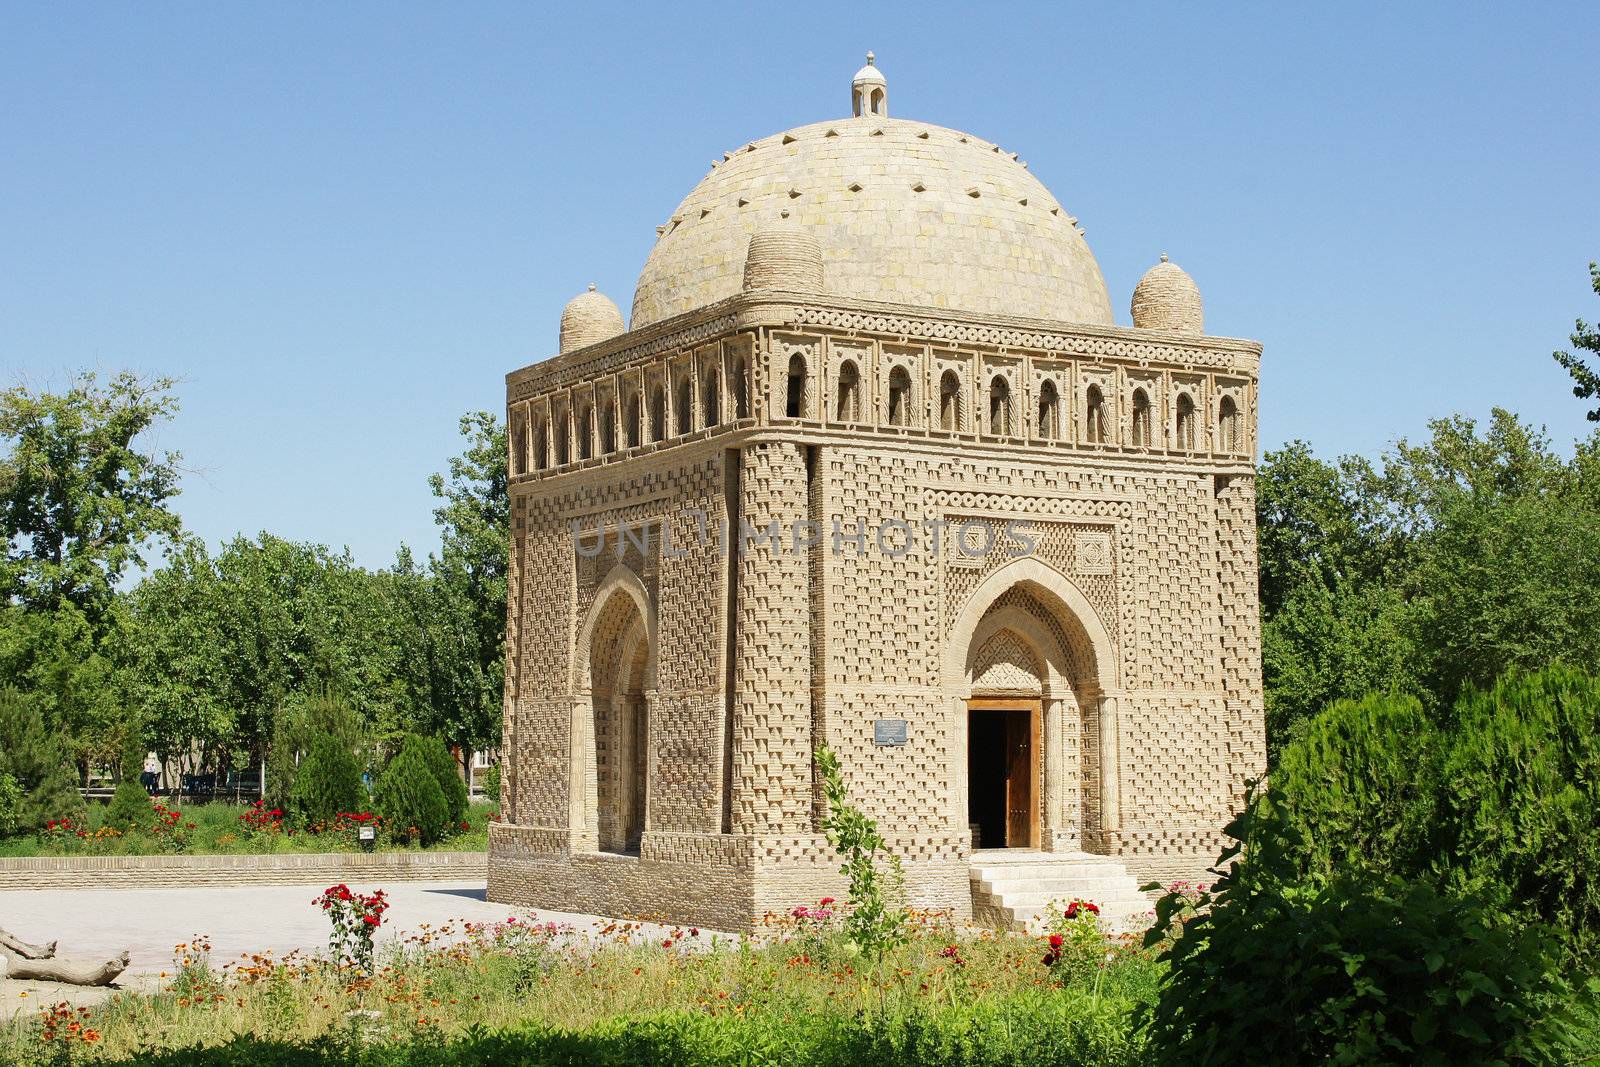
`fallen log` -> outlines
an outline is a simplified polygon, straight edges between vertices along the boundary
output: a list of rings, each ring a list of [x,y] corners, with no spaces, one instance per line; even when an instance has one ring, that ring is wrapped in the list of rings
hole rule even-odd
[[[103,986],[111,984],[129,965],[129,953],[125,951],[110,960],[99,962],[56,956],[56,941],[45,945],[31,945],[0,928],[0,975],[14,979],[49,981],[82,986]]]

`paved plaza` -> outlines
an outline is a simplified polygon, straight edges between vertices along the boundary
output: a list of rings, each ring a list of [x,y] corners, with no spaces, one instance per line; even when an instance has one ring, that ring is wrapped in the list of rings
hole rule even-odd
[[[132,964],[118,984],[123,988],[148,989],[159,983],[161,972],[172,973],[174,946],[203,935],[211,941],[213,961],[219,966],[250,952],[270,952],[279,957],[297,949],[308,954],[326,950],[329,922],[313,902],[322,887],[309,885],[161,889],[37,891],[0,891],[0,925],[19,937],[37,943],[59,940],[61,954],[97,959],[108,958],[127,948]],[[383,886],[391,904],[378,939],[380,947],[427,924],[437,927],[452,921],[499,922],[514,917],[525,922],[530,910],[486,902],[483,884],[457,881],[405,883]],[[0,1018],[42,1003],[64,1000],[85,1004],[105,997],[105,991],[79,990],[57,984],[6,980],[0,993]],[[571,926],[581,936],[610,921],[593,915],[540,911],[537,920]],[[353,891],[369,892],[378,886],[351,884]]]

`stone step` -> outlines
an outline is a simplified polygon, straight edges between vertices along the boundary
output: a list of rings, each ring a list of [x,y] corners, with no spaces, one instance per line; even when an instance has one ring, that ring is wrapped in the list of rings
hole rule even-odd
[[[992,895],[1008,897],[1012,894],[1051,893],[1068,894],[1060,898],[1065,902],[1076,898],[1098,902],[1101,898],[1120,897],[1142,897],[1133,880],[1125,875],[1120,877],[1103,875],[1086,877],[1014,877],[973,879],[974,886]]]
[[[1028,908],[1041,908],[1057,903],[1064,906],[1074,899],[1089,901],[1103,908],[1115,905],[1136,905],[1143,908],[1153,908],[1153,903],[1142,894],[1131,892],[1124,886],[1111,887],[1099,892],[1075,889],[1073,894],[1063,895],[1057,886],[1039,889],[1009,890],[999,893],[989,892],[990,899],[1003,900],[1004,904],[1015,909]]]
[[[1154,904],[1139,891],[1138,883],[1115,858],[1079,852],[1057,853],[1018,849],[980,851],[971,858],[971,879],[975,913],[982,913],[1003,929],[1038,933],[1048,928],[1048,923],[1056,918],[1055,907],[1079,898],[1100,906],[1100,926],[1109,932],[1132,932],[1144,928]]]
[[[1147,928],[1154,905],[1146,899],[1138,902],[1108,902],[1100,905],[1099,926],[1108,933],[1126,933],[1139,932]],[[1055,915],[1046,915],[1042,907],[1024,907],[1003,909],[1010,917],[1010,929],[1020,932],[1041,933],[1047,929]]]

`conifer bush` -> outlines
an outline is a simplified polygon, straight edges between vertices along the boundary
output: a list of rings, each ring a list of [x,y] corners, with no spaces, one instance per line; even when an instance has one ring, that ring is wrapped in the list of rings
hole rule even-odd
[[[291,792],[290,811],[304,825],[328,824],[342,812],[359,812],[365,810],[368,804],[366,790],[361,780],[361,767],[347,744],[332,736],[322,736],[312,743],[309,753],[296,771]]]
[[[396,838],[428,846],[446,836],[450,827],[449,806],[426,754],[426,746],[421,738],[409,734],[398,754],[391,760],[378,780],[375,791],[377,811],[387,831]]]
[[[13,833],[17,828],[20,818],[20,809],[22,798],[21,788],[14,776],[8,772],[0,771],[0,838]]]
[[[0,772],[8,774],[17,782],[22,794],[16,810],[16,832],[22,833],[42,828],[49,820],[81,817],[84,807],[76,775],[58,738],[48,730],[39,710],[16,689],[0,687]]]
[[[149,795],[140,780],[146,751],[137,723],[131,723],[125,740],[120,772],[120,780],[106,811],[102,824],[125,833],[149,829],[152,818],[152,807]]]
[[[1547,922],[1564,934],[1572,950],[1592,961],[1600,954],[1600,678],[1560,666],[1533,673],[1512,673],[1489,690],[1466,692],[1455,706],[1454,742],[1446,763],[1444,800],[1456,837],[1453,860],[1457,880],[1485,884],[1504,907]]]
[[[1217,866],[1227,872],[1196,902],[1172,893],[1157,903],[1157,920],[1145,940],[1169,966],[1156,1005],[1146,1014],[1153,1063],[1199,1067],[1241,1064],[1460,1064],[1572,1062],[1580,1036],[1576,1007],[1588,997],[1564,980],[1555,932],[1541,923],[1519,921],[1477,892],[1440,893],[1432,884],[1368,872],[1304,877],[1295,868],[1304,851],[1283,794],[1272,789],[1252,797],[1226,832],[1239,843],[1225,850]]]
[[[1414,697],[1375,694],[1360,700],[1337,700],[1307,724],[1283,751],[1272,774],[1272,782],[1283,794],[1285,813],[1298,831],[1295,860],[1303,874],[1329,875],[1338,868],[1352,868],[1411,876],[1425,871],[1447,836],[1438,822],[1440,768],[1447,742]]]
[[[419,741],[431,771],[439,784],[445,800],[449,824],[453,827],[459,826],[464,819],[469,805],[469,799],[466,784],[457,770],[457,762],[443,741],[436,737],[420,737]]]

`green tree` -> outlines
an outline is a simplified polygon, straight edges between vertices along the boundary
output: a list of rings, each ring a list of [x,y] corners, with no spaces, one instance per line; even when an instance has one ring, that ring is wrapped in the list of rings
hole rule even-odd
[[[323,736],[316,740],[295,775],[290,797],[290,811],[303,825],[328,824],[340,813],[361,811],[367,809],[367,794],[361,779],[361,766],[348,746],[335,737]]]
[[[1511,920],[1500,907],[1468,890],[1444,895],[1430,882],[1338,870],[1328,877],[1305,877],[1298,864],[1305,851],[1281,793],[1272,789],[1249,797],[1244,811],[1226,830],[1234,840],[1216,864],[1224,873],[1196,905],[1176,893],[1162,898],[1146,941],[1167,965],[1156,1004],[1146,1014],[1151,1062],[1196,1067],[1238,1064],[1358,1064],[1565,1063],[1577,1052],[1569,1011],[1578,994],[1561,978],[1559,947],[1548,926]],[[1188,919],[1174,934],[1180,915]]]
[[[1600,374],[1585,361],[1582,356],[1566,351],[1555,351],[1552,356],[1569,374],[1574,382],[1573,393],[1575,397],[1585,400],[1593,399],[1600,391]],[[1600,327],[1590,327],[1580,317],[1576,322],[1575,331],[1569,338],[1574,348],[1600,357]],[[1589,266],[1592,287],[1596,295],[1600,297],[1600,265],[1592,261]],[[1600,406],[1588,411],[1586,417],[1591,421],[1600,421]]]
[[[149,829],[152,823],[153,811],[149,796],[140,780],[146,749],[137,721],[126,724],[126,737],[120,769],[120,779],[103,818],[103,824],[125,832]]]
[[[1535,673],[1513,672],[1490,689],[1468,691],[1457,704],[1453,742],[1444,769],[1444,804],[1456,838],[1450,863],[1457,881],[1489,886],[1501,907],[1545,921],[1562,932],[1572,949],[1592,962],[1600,953],[1600,678],[1571,668],[1554,667]]]
[[[458,769],[460,765],[440,738],[420,738],[421,749],[435,778],[439,784],[446,803],[447,818],[451,826],[458,826],[466,816],[469,800],[466,784]]]
[[[141,437],[176,413],[171,379],[146,380],[121,372],[102,385],[93,373],[84,373],[63,393],[36,392],[20,384],[0,394],[0,439],[6,446],[0,458],[0,529],[6,541],[5,559],[0,565],[0,599],[23,604],[31,610],[51,612],[64,602],[74,604],[95,624],[109,608],[117,584],[130,566],[142,565],[148,544],[174,536],[181,525],[168,503],[178,492],[177,453],[154,454],[139,445]]]
[[[1441,768],[1447,741],[1415,697],[1374,695],[1358,700],[1339,700],[1308,722],[1291,743],[1284,748],[1274,768],[1271,781],[1282,796],[1284,816],[1296,827],[1299,873],[1325,879],[1342,870],[1413,876],[1426,870],[1442,848],[1451,845],[1440,824]]]
[[[21,821],[21,809],[23,796],[21,787],[16,778],[6,771],[0,771],[0,837],[8,836],[17,830]]]
[[[293,543],[264,533],[255,539],[235,538],[213,557],[197,542],[187,542],[171,555],[167,566],[149,575],[130,596],[130,657],[135,691],[146,713],[158,752],[190,755],[203,767],[238,766],[265,754],[277,732],[277,718],[327,690],[341,695],[365,733],[398,733],[419,714],[410,705],[400,666],[411,650],[399,639],[388,577],[358,568],[346,553],[334,553],[323,546]],[[303,737],[293,745],[296,755],[308,751]]]
[[[277,716],[267,769],[267,796],[280,806],[289,807],[297,771],[319,738],[332,738],[357,755],[357,764],[365,764],[369,755],[369,744],[364,725],[346,700],[325,686],[309,694],[294,693]]]
[[[427,847],[446,836],[450,826],[448,803],[436,777],[430,767],[421,738],[414,735],[406,738],[398,754],[393,757],[376,783],[375,806],[387,831],[399,840],[414,840]]]
[[[57,736],[48,730],[44,719],[30,699],[16,689],[0,688],[0,772],[8,774],[20,785],[23,794],[18,810],[18,829],[24,831],[41,828],[48,820],[81,816],[84,805],[62,744]]]
[[[430,717],[418,726],[421,733],[445,737],[465,754],[473,747],[498,743],[503,692],[509,525],[509,507],[506,434],[504,426],[488,411],[462,416],[459,427],[467,442],[464,452],[450,460],[448,477],[434,473],[428,482],[435,496],[444,502],[433,513],[441,532],[441,552],[430,560],[432,616],[441,622],[430,633],[434,672],[425,685],[434,698],[422,705]]]

